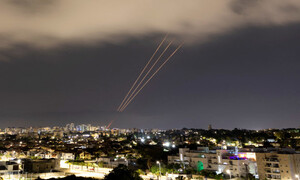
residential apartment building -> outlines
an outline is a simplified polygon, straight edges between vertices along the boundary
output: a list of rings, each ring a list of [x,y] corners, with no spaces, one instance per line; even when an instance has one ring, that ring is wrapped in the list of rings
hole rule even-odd
[[[257,175],[256,158],[255,153],[251,152],[238,152],[237,149],[227,150],[210,150],[206,147],[198,147],[198,150],[191,150],[188,148],[179,148],[179,156],[168,156],[168,163],[177,163],[181,164],[186,167],[191,167],[196,169],[200,171],[204,169],[214,171],[218,173],[222,173],[227,174],[232,177],[246,177],[248,173],[255,175]]]
[[[258,172],[260,179],[279,179],[292,180],[296,180],[298,176],[299,178],[300,172],[300,154],[295,152],[271,152],[267,153],[256,153],[257,160]]]

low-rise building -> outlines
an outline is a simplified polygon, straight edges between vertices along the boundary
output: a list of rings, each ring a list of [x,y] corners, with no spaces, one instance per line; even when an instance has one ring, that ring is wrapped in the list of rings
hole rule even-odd
[[[60,158],[62,160],[74,160],[75,158],[75,154],[73,153],[61,153]]]
[[[50,172],[54,170],[59,170],[60,166],[59,161],[58,159],[41,159],[35,160],[29,159],[25,159],[24,162],[24,171],[26,172],[33,173],[37,173]]]
[[[111,167],[117,167],[117,166],[122,164],[123,165],[129,166],[128,165],[128,160],[124,158],[120,158],[104,157],[99,157],[101,158],[97,158],[97,162],[102,162],[104,166]]]
[[[18,173],[20,169],[20,165],[19,164],[15,162],[5,161],[0,161],[0,173],[1,177],[3,175],[10,174],[14,174]]]
[[[83,151],[83,152],[79,154],[80,158],[80,159],[85,160],[87,160],[92,159],[92,155],[88,152]]]

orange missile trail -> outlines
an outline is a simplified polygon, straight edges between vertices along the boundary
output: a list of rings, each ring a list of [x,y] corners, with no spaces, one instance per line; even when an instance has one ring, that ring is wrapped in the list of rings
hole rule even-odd
[[[133,89],[140,78],[150,63],[155,56],[158,51],[167,38],[168,34],[167,33],[161,42],[158,46],[157,48],[147,63],[140,73],[139,75],[133,84],[128,92],[119,106],[117,110],[118,111],[120,111],[120,109],[123,105],[129,94],[131,93],[132,89]]]
[[[164,54],[168,49],[172,43],[174,41],[171,41],[165,48],[158,58],[156,60],[152,65],[145,75],[144,76],[139,83],[131,93],[129,97],[126,100],[120,110],[124,109],[123,107],[125,106],[134,95],[135,93],[144,81],[147,76],[148,76],[151,71],[159,61]],[[121,110],[120,112],[122,112]]]
[[[133,97],[131,97],[129,101],[126,103],[125,104],[120,111],[121,112],[123,112],[125,109],[129,104],[139,93],[148,83],[160,70],[169,60],[183,45],[183,43],[179,45],[173,52],[159,67],[148,79],[139,90],[135,93]]]
[[[106,129],[110,129],[109,128],[114,121],[113,119],[108,125],[106,128]]]

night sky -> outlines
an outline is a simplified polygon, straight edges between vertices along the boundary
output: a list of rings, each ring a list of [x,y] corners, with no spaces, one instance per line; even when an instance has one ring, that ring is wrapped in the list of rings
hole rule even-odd
[[[119,33],[120,41],[97,39],[89,42],[89,37],[81,36],[75,41],[60,41],[42,46],[39,41],[47,41],[47,39],[13,39],[5,36],[4,32],[0,31],[0,37],[9,47],[2,43],[0,49],[0,128],[11,127],[46,126],[64,125],[71,122],[78,124],[106,125],[117,116],[117,119],[111,127],[124,128],[159,128],[163,129],[178,128],[206,128],[210,124],[215,128],[241,128],[254,129],[300,127],[300,70],[300,21],[295,20],[291,22],[269,25],[255,25],[249,24],[236,26],[213,35],[209,34],[209,38],[202,38],[203,34],[193,40],[189,40],[197,33],[197,29],[187,36],[183,36],[181,32],[170,32],[170,39],[174,38],[179,42],[186,40],[186,44],[177,53],[150,82],[122,114],[115,111],[143,67],[168,29],[164,30],[143,31],[137,36],[135,31],[125,34]],[[297,8],[294,13],[300,14]]]

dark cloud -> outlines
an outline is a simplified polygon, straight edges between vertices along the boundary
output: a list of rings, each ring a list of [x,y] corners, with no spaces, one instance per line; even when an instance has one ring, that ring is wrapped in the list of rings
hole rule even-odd
[[[57,2],[58,4],[57,0],[45,0],[41,1],[37,0],[4,0],[5,3],[12,5],[12,6],[17,8],[16,11],[18,11],[22,13],[27,14],[35,15],[39,13],[46,13],[48,8],[54,7],[54,5],[58,5]]]
[[[238,14],[243,15],[248,15],[246,14],[248,9],[255,8],[255,6],[260,5],[258,4],[259,0],[251,0],[253,1],[245,0],[237,0],[233,1],[230,5],[230,6],[232,9],[232,11]]]
[[[59,48],[68,44],[83,44],[88,45],[100,43],[116,43],[125,42],[133,38],[147,37],[152,34],[169,33],[188,44],[194,42],[205,42],[212,37],[233,31],[238,28],[242,28],[248,25],[261,26],[281,25],[291,23],[299,22],[300,18],[300,1],[296,0],[263,0],[259,1],[233,0],[191,0],[187,2],[180,0],[142,1],[138,0],[124,1],[117,1],[93,0],[89,1],[69,0],[60,1],[14,0],[6,0],[0,2],[0,10],[1,14],[0,19],[0,37],[6,37],[0,43],[0,49],[5,52],[10,49],[14,49],[16,46],[23,45],[38,49]],[[10,58],[5,53],[1,53],[2,57]]]

